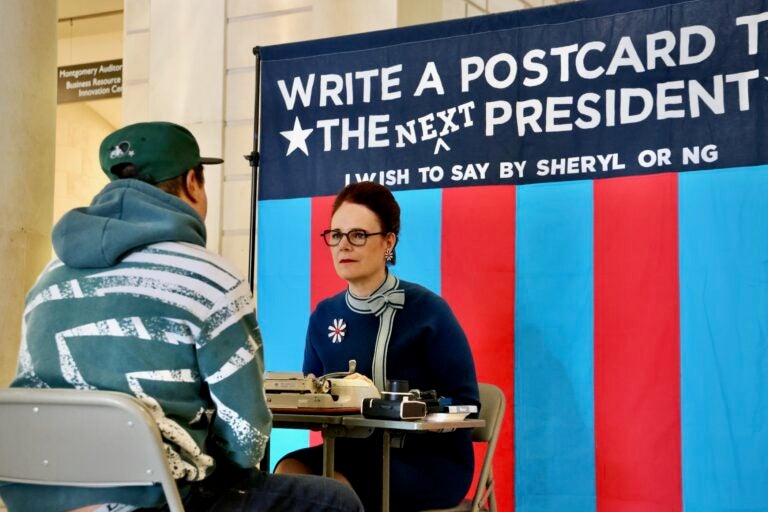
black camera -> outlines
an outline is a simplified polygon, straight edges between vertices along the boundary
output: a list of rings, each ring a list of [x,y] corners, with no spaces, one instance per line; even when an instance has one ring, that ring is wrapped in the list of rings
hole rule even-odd
[[[419,395],[418,392],[410,392],[408,388],[408,382],[403,380],[388,380],[386,386],[387,391],[381,391],[382,398],[369,398],[362,401],[361,411],[364,417],[378,419],[403,420],[412,420],[423,419],[426,415],[427,411],[427,407],[425,402],[418,400]]]

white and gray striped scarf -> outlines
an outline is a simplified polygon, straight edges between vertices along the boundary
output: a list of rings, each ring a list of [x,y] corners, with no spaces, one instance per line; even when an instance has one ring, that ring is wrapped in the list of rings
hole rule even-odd
[[[358,298],[347,289],[346,296],[346,302],[349,308],[360,314],[373,314],[379,318],[379,323],[372,365],[372,379],[379,391],[384,391],[387,378],[386,371],[387,352],[393,323],[396,311],[403,308],[405,300],[405,291],[398,288],[400,283],[398,278],[393,273],[388,272],[383,284],[368,297]]]

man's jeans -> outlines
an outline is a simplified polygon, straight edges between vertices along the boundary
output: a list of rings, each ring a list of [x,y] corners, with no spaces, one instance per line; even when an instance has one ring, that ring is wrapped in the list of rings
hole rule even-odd
[[[184,499],[185,511],[190,512],[246,511],[251,512],[273,511],[298,512],[363,512],[363,506],[351,487],[331,479],[317,476],[300,475],[270,474],[257,470],[235,470],[221,471],[217,469],[212,476],[201,482],[194,484]]]

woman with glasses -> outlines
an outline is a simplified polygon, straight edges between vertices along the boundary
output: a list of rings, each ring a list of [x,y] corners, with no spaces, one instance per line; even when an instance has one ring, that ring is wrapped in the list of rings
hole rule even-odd
[[[349,360],[356,360],[357,378],[370,378],[381,392],[390,380],[407,380],[410,389],[435,390],[437,396],[450,398],[456,404],[479,404],[477,381],[471,351],[464,332],[446,302],[440,297],[420,285],[399,280],[388,267],[396,263],[395,253],[400,227],[400,207],[387,187],[370,182],[349,184],[335,197],[330,225],[321,235],[329,247],[337,274],[349,284],[346,291],[320,302],[309,320],[303,366],[304,373],[317,375],[348,370]],[[406,438],[402,447],[391,449],[390,510],[401,512],[454,506],[466,495],[473,476],[474,458],[469,429],[449,433],[419,433]],[[367,511],[379,510],[381,501],[381,472],[381,433],[363,439],[337,438],[335,449],[335,477],[350,484],[359,495]],[[322,474],[322,445],[295,451],[285,456],[276,467],[276,473]]]

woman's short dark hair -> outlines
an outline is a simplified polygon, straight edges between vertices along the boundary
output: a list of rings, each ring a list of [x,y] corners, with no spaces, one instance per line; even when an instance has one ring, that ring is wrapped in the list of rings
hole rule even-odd
[[[400,226],[400,208],[391,191],[386,187],[374,182],[365,181],[347,185],[337,195],[333,203],[332,214],[335,214],[341,205],[346,202],[365,206],[377,216],[384,232],[396,234],[396,243],[399,236]],[[393,247],[391,264],[394,264],[396,260],[394,247]]]

